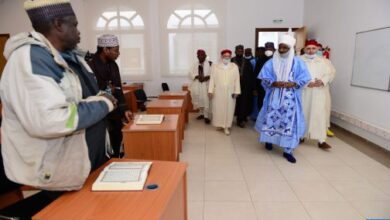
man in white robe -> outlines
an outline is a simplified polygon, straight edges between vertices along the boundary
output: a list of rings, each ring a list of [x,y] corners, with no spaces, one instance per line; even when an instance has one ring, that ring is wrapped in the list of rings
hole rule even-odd
[[[223,50],[221,53],[221,62],[216,65],[213,65],[211,75],[208,93],[209,93],[209,98],[213,99],[212,112],[213,116],[212,123],[215,127],[223,128],[225,134],[229,136],[233,120],[235,109],[236,99],[241,92],[240,83],[240,77],[238,67],[233,63],[231,63],[231,58],[232,52],[229,50]]]
[[[302,95],[302,99],[305,118],[307,125],[305,136],[308,139],[313,139],[318,141],[318,147],[322,149],[331,149],[330,145],[326,143],[327,131],[329,121],[330,99],[329,84],[334,77],[335,71],[333,65],[326,59],[317,55],[318,43],[314,40],[307,41],[304,49],[305,53],[301,58],[303,59],[307,66],[311,76],[312,80],[304,89]]]
[[[190,76],[193,81],[190,87],[192,102],[195,108],[199,109],[200,114],[196,119],[200,120],[204,119],[206,124],[210,124],[210,102],[208,96],[208,89],[211,71],[212,61],[206,61],[207,56],[205,51],[201,49],[197,51],[197,55],[198,61],[194,63],[190,71]]]

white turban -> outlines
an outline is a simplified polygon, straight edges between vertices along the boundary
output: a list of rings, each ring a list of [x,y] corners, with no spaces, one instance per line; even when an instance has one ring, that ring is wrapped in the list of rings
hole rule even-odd
[[[292,48],[295,46],[296,40],[290,33],[286,33],[288,34],[282,34],[279,38],[279,44],[283,43],[284,44],[288,45],[291,49]]]
[[[98,47],[114,47],[119,46],[119,41],[117,37],[118,36],[107,34],[103,35],[98,38]]]

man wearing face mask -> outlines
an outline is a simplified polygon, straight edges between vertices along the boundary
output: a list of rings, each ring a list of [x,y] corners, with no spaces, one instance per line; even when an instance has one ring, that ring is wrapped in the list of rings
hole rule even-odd
[[[274,43],[272,42],[266,42],[265,44],[264,51],[264,56],[258,58],[256,62],[254,70],[254,74],[256,75],[256,88],[258,96],[258,100],[257,105],[258,103],[258,109],[261,109],[262,107],[265,94],[265,91],[261,84],[261,80],[258,77],[259,74],[264,64],[270,59],[271,59],[275,50]]]
[[[237,123],[239,127],[244,128],[247,118],[250,114],[252,110],[253,100],[253,96],[256,91],[255,90],[256,75],[255,75],[253,70],[256,62],[255,58],[252,56],[252,52],[251,48],[246,48],[244,52],[244,58],[242,62],[242,71],[240,74],[240,81],[241,93],[237,100],[236,105],[236,109]]]
[[[241,92],[240,85],[240,77],[238,68],[235,64],[230,62],[232,52],[229,50],[223,50],[221,53],[221,62],[217,64],[212,66],[212,68],[210,80],[208,94],[209,92],[209,98],[213,100],[212,111],[213,118],[212,119],[212,124],[216,127],[223,129],[224,133],[229,136],[233,120],[236,101],[236,99]]]
[[[305,135],[305,120],[301,104],[301,92],[303,88],[311,79],[305,64],[299,57],[295,57],[294,45],[296,41],[289,30],[289,33],[280,36],[279,43],[279,47],[272,58],[264,65],[258,77],[262,80],[262,84],[266,92],[264,103],[256,122],[255,128],[260,134],[260,142],[266,142],[265,146],[267,150],[272,150],[274,144],[284,148],[283,156],[291,163],[295,163],[296,159],[293,155],[293,151],[299,144],[299,139]]]
[[[328,115],[327,110],[327,99],[330,98],[329,84],[333,79],[335,74],[335,70],[332,64],[326,59],[317,55],[318,43],[314,40],[308,40],[305,45],[305,54],[301,57],[306,64],[311,75],[312,81],[303,89],[302,96],[302,103],[307,126],[305,138],[310,139],[318,140],[318,147],[325,150],[332,147],[326,143]]]

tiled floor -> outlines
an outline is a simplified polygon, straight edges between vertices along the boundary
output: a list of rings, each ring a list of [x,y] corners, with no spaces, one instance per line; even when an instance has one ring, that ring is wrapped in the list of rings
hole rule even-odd
[[[278,148],[269,153],[258,141],[258,135],[253,129],[252,124],[245,129],[234,127],[230,136],[225,135],[211,126],[195,119],[195,115],[191,115],[190,122],[186,128],[183,152],[180,160],[188,163],[188,200],[189,220],[286,220],[326,220],[390,219],[390,169],[379,163],[335,137],[327,141],[334,147],[328,152],[319,149],[314,142],[301,144],[295,152],[297,164],[289,164],[282,156],[282,151]]]

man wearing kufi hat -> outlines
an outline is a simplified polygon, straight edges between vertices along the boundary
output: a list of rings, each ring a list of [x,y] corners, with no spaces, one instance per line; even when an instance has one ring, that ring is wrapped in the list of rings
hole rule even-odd
[[[230,135],[230,130],[232,125],[236,103],[236,99],[241,92],[240,85],[240,78],[239,71],[237,65],[231,62],[231,58],[232,52],[229,50],[223,50],[221,53],[221,62],[215,65],[213,65],[211,73],[210,82],[208,91],[209,97],[213,101],[212,110],[212,124],[216,127],[222,129],[226,135]]]
[[[119,49],[119,41],[116,35],[106,34],[99,37],[97,41],[97,51],[88,63],[95,74],[97,81],[100,90],[110,92],[118,101],[118,108],[109,114],[107,118],[110,139],[110,143],[113,149],[113,157],[120,157],[121,146],[123,137],[122,132],[123,124],[131,120],[132,114],[128,109],[122,88],[122,83],[118,66],[115,61],[120,54]]]
[[[333,80],[335,73],[335,69],[329,60],[321,56],[317,56],[318,44],[316,40],[310,40],[306,42],[304,50],[305,54],[301,56],[302,60],[306,63],[312,79],[308,85],[303,89],[302,96],[302,103],[307,126],[305,138],[310,139],[318,140],[318,147],[322,149],[329,149],[332,147],[325,142],[327,137],[328,117],[327,105],[330,98],[329,83]]]
[[[295,163],[296,159],[293,155],[293,151],[299,144],[300,139],[305,135],[305,120],[301,104],[301,92],[304,87],[311,79],[305,64],[299,57],[295,57],[294,45],[296,41],[294,37],[290,33],[282,35],[279,40],[279,47],[273,56],[263,67],[258,77],[261,81],[266,93],[263,106],[257,119],[255,128],[260,133],[260,137],[259,141],[265,143],[266,150],[272,150],[274,144],[284,148],[283,156],[291,163]]]
[[[8,60],[3,73],[0,88],[0,93],[3,106],[2,137],[2,154],[4,161],[5,171],[9,179],[20,184],[30,185],[40,189],[55,191],[80,189],[83,185],[91,170],[96,169],[108,160],[106,153],[106,127],[103,118],[116,107],[116,100],[111,95],[100,92],[91,70],[82,57],[78,56],[74,50],[80,39],[77,27],[77,19],[70,4],[69,0],[30,0],[23,3],[35,31],[19,34],[10,38],[7,42],[4,53]]]
[[[199,109],[200,114],[196,119],[200,120],[204,119],[206,124],[209,124],[211,115],[210,108],[210,101],[208,97],[208,89],[212,66],[212,62],[206,60],[207,56],[205,51],[202,49],[197,50],[197,61],[193,65],[190,71],[190,76],[193,81],[190,87],[192,102],[195,108]]]

